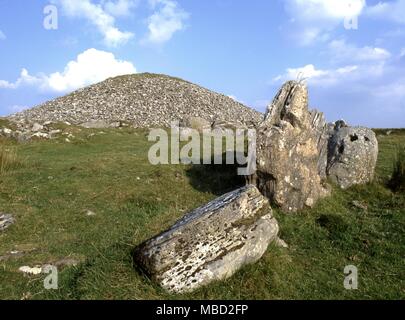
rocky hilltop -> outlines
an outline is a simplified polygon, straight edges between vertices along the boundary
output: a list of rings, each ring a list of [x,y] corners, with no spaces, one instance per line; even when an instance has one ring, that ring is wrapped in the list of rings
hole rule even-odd
[[[58,122],[67,122],[78,125],[85,123],[97,121],[112,123],[118,121],[123,121],[140,128],[169,126],[172,121],[183,120],[189,117],[196,117],[204,119],[210,122],[219,121],[239,122],[245,124],[252,122],[257,123],[261,120],[262,115],[227,96],[213,92],[207,89],[183,80],[163,75],[145,73],[115,77],[94,85],[81,89],[70,94],[45,103],[37,107],[12,115],[10,119],[19,122],[25,121],[42,123],[47,121]]]

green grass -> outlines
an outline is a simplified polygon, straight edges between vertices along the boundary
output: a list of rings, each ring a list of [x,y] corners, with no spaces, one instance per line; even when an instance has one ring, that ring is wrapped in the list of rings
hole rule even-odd
[[[22,161],[19,159],[15,148],[9,145],[0,145],[0,175],[2,175],[6,174],[19,167],[22,166]]]
[[[392,173],[392,166],[397,144],[405,142],[405,134],[398,132],[380,136],[380,154],[375,183],[343,191],[335,188],[333,196],[322,200],[315,208],[293,215],[286,215],[275,210],[281,229],[281,236],[289,245],[288,250],[271,245],[264,257],[258,263],[244,268],[228,280],[208,286],[188,295],[173,296],[163,291],[134,268],[131,253],[136,245],[164,230],[189,211],[232,189],[239,182],[232,174],[232,169],[214,166],[151,166],[146,158],[151,143],[147,142],[147,131],[126,129],[120,130],[87,130],[70,127],[76,137],[73,143],[65,143],[63,139],[14,145],[19,158],[25,163],[0,176],[0,212],[13,213],[17,222],[4,232],[0,233],[0,299],[276,299],[405,299],[405,275],[403,261],[405,254],[405,197],[403,193],[394,193],[386,187]],[[67,267],[59,271],[59,290],[45,290],[42,284],[44,276],[25,276],[17,271],[19,267],[52,263],[64,258],[72,258],[82,262],[76,267]],[[359,290],[349,292],[343,288],[344,267],[351,264],[359,268]],[[14,249],[26,254],[1,259]],[[367,210],[356,208],[352,201],[359,201],[367,206]],[[87,209],[95,212],[96,216],[86,216]]]
[[[405,146],[399,146],[398,149],[397,154],[394,160],[393,171],[391,179],[389,182],[389,185],[391,189],[397,192],[405,192]]]

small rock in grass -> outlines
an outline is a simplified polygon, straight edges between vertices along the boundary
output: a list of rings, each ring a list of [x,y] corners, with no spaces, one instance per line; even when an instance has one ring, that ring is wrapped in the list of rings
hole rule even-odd
[[[58,268],[71,267],[77,266],[80,262],[79,260],[71,258],[64,258],[62,259],[50,264]]]
[[[356,201],[356,200],[352,202],[352,205],[357,208],[360,209],[361,209],[366,211],[368,208],[368,206],[359,201]]]
[[[32,127],[32,131],[34,132],[38,132],[43,130],[44,128],[44,126],[38,123],[34,123]]]
[[[51,130],[49,133],[49,134],[51,137],[56,135],[62,132],[60,131],[62,130]]]
[[[3,231],[13,224],[15,221],[15,220],[12,215],[8,214],[6,214],[0,213],[0,231]]]
[[[90,210],[86,210],[86,216],[95,216],[96,214],[96,213]]]
[[[281,238],[277,237],[275,240],[275,243],[278,247],[287,248],[289,247],[287,243],[283,240]]]
[[[40,266],[36,266],[32,268],[28,266],[23,266],[19,268],[19,271],[26,274],[33,275],[37,275],[42,273],[42,267]]]
[[[3,128],[2,130],[4,134],[9,135],[10,135],[14,132],[12,130],[7,128]]]
[[[23,293],[23,295],[21,299],[22,300],[30,300],[32,298],[32,294],[29,292],[25,293]]]
[[[31,138],[35,138],[33,137],[40,138],[49,139],[49,135],[47,133],[39,132],[34,133],[36,134],[31,135]]]

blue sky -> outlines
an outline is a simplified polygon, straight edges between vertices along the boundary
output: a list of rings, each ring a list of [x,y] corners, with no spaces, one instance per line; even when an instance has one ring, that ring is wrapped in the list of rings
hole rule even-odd
[[[6,115],[37,104],[114,75],[138,72],[154,72],[177,76],[230,96],[263,112],[284,80],[306,77],[310,90],[310,105],[324,112],[330,121],[342,118],[354,125],[363,125],[375,127],[405,127],[405,0],[376,1],[370,0],[238,0],[38,0],[0,0],[0,115]]]

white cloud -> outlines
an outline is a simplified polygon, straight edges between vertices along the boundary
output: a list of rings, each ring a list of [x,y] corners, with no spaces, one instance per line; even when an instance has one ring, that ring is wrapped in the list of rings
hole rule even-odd
[[[53,0],[54,3],[60,4],[65,14],[70,17],[82,18],[87,20],[97,28],[99,32],[103,35],[105,44],[114,47],[124,44],[130,40],[134,35],[133,33],[121,31],[115,26],[115,19],[113,15],[109,13],[99,4],[95,4],[90,0]],[[110,2],[110,9],[114,10],[119,13],[123,13],[126,9],[125,5],[121,5],[114,2]]]
[[[0,40],[5,40],[6,39],[6,35],[0,30]]]
[[[172,0],[149,0],[150,5],[155,11],[148,19],[148,28],[149,32],[144,42],[148,43],[157,44],[161,44],[166,42],[170,40],[177,31],[182,31],[185,27],[185,22],[189,17],[189,13],[180,8],[177,2]]]
[[[313,43],[317,40],[324,42],[328,40],[330,36],[328,32],[323,32],[320,28],[312,27],[314,28],[309,27],[308,28],[304,28],[297,33],[297,39],[299,44],[305,46],[309,45]]]
[[[354,45],[346,43],[346,40],[334,40],[329,43],[328,48],[330,54],[334,60],[339,61],[377,61],[386,60],[391,57],[391,53],[385,49],[376,47],[364,46],[366,47],[358,47]]]
[[[273,83],[277,83],[286,81],[291,80],[296,80],[305,79],[309,83],[321,86],[329,86],[334,85],[338,83],[343,79],[352,75],[358,70],[358,66],[355,65],[351,66],[346,66],[341,68],[324,70],[316,68],[312,63],[303,67],[297,68],[288,68],[284,74],[278,76],[273,79]]]
[[[111,1],[113,0],[109,0],[103,2],[104,9],[110,14],[116,17],[123,16],[127,16],[131,14],[131,10],[137,6],[139,2],[138,0],[119,0]]]
[[[19,78],[16,82],[12,83],[0,79],[0,88],[12,89],[16,89],[24,85],[36,86],[42,90],[48,90],[56,92],[67,92],[99,82],[111,77],[128,74],[136,73],[136,69],[132,63],[127,61],[117,60],[113,54],[111,53],[94,49],[89,49],[78,55],[77,59],[68,63],[62,72],[56,72],[49,75],[45,75],[31,76],[26,69],[23,69]]]
[[[380,86],[373,90],[372,94],[378,97],[393,98],[405,98],[405,79],[400,79],[392,83],[387,84]]]
[[[309,21],[319,19],[341,20],[347,17],[354,17],[360,15],[365,7],[367,1],[363,0],[287,0],[287,9],[292,13],[294,13],[296,19]]]
[[[40,78],[29,75],[28,71],[26,69],[22,69],[19,77],[15,82],[11,82],[4,80],[0,80],[0,88],[5,89],[16,89],[24,85],[38,85],[42,83],[43,82]]]
[[[345,18],[351,18],[359,16],[363,11],[366,5],[365,0],[286,0],[285,8],[291,18],[288,27],[293,30],[290,32],[297,43],[301,45],[309,45],[317,41],[327,41],[330,37],[330,32],[340,24],[343,26]]]
[[[389,20],[401,24],[405,24],[405,0],[395,0],[388,2],[380,2],[373,6],[368,6],[366,12],[368,16],[380,19]]]
[[[52,74],[47,77],[48,86],[55,91],[63,92],[76,89],[88,85],[102,81],[110,77],[127,74],[136,73],[136,70],[132,63],[125,61],[117,60],[113,54],[105,51],[99,51],[95,49],[89,49],[79,55],[75,61],[69,62],[62,73],[58,72]]]
[[[368,46],[360,47],[348,43],[344,40],[334,40],[328,43],[326,52],[328,60],[335,66],[324,69],[319,69],[313,64],[308,64],[302,67],[296,68],[287,68],[283,74],[279,75],[272,80],[272,84],[283,82],[289,80],[293,80],[306,79],[309,84],[319,87],[341,86],[345,83],[351,83],[378,80],[390,70],[390,63],[392,56],[390,52],[382,48]]]

